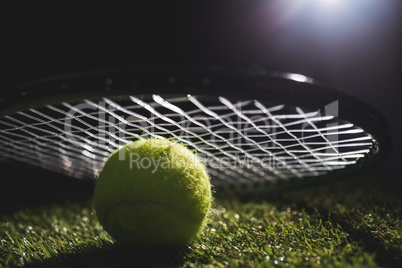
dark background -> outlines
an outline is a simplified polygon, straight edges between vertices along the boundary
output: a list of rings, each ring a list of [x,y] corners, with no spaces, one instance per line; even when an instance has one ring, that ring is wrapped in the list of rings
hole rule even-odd
[[[15,85],[53,75],[97,69],[107,69],[162,65],[214,65],[250,67],[256,66],[279,71],[299,73],[318,79],[327,84],[351,93],[379,110],[387,119],[391,127],[393,142],[393,152],[389,160],[377,170],[384,172],[399,172],[399,152],[402,148],[400,139],[401,125],[402,53],[402,5],[400,0],[366,0],[344,1],[306,0],[294,1],[147,1],[147,4],[132,4],[127,6],[109,5],[84,6],[52,5],[41,6],[24,4],[11,7],[3,7],[1,19],[1,91],[5,92]]]

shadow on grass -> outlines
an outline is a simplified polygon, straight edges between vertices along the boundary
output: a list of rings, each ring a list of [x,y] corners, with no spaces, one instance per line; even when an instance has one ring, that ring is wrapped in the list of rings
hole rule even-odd
[[[244,202],[257,201],[266,201],[272,203],[287,203],[302,204],[313,201],[322,205],[328,204],[329,201],[333,203],[334,201],[352,205],[357,201],[366,205],[378,205],[378,202],[384,201],[384,197],[392,196],[396,195],[402,198],[402,174],[367,174],[354,177],[347,177],[337,181],[326,182],[321,184],[301,184],[298,186],[281,189],[270,190],[270,188],[263,188],[259,192],[256,188],[249,191],[240,189],[238,192],[229,192],[229,194],[218,195],[217,198],[232,198]],[[355,197],[362,197],[361,201]],[[323,204],[322,201],[327,202]]]
[[[350,240],[362,246],[366,252],[375,253],[376,262],[380,265],[386,267],[402,267],[402,253],[401,248],[396,245],[392,246],[390,241],[396,238],[386,236],[387,230],[390,226],[397,228],[397,222],[402,219],[401,211],[402,203],[402,178],[400,174],[366,174],[361,176],[347,180],[340,181],[327,184],[275,192],[262,192],[258,194],[243,194],[232,197],[243,202],[268,202],[283,210],[289,207],[292,207],[299,211],[303,210],[312,215],[316,214],[319,217],[324,221],[330,221],[334,226],[338,225],[349,234]],[[363,222],[366,216],[370,216],[375,215],[372,219],[374,223],[370,225]],[[383,236],[375,234],[382,231],[384,232]],[[385,231],[380,228],[386,229]]]
[[[0,169],[2,173],[2,191],[0,195],[0,219],[2,214],[17,212],[22,208],[33,207],[55,203],[63,203],[67,200],[71,200],[75,201],[82,200],[86,200],[93,194],[94,184],[92,181],[85,181],[69,177],[50,171],[9,161],[0,163]]]
[[[77,247],[74,252],[66,253],[61,253],[52,258],[39,261],[34,261],[24,266],[25,267],[175,267],[182,266],[185,261],[184,257],[185,253],[185,248],[128,248],[113,244],[100,248],[94,245],[88,244],[83,247]]]

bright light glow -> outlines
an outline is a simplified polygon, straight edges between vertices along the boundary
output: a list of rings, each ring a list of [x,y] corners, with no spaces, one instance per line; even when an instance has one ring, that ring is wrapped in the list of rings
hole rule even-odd
[[[323,11],[321,12],[327,12],[325,13],[337,11],[339,9],[350,8],[348,2],[349,1],[341,0],[315,0],[316,4],[317,7]]]
[[[289,79],[299,82],[312,82],[312,79],[303,75],[299,74],[288,74],[285,76]]]
[[[345,1],[343,0],[315,0],[317,4],[324,5],[328,7],[328,8],[332,7],[336,5],[340,5],[345,4]]]
[[[319,0],[319,2],[326,4],[335,4],[340,2],[340,0]]]

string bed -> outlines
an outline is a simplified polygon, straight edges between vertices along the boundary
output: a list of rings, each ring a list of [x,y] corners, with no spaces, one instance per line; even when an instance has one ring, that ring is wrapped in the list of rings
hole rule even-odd
[[[65,174],[76,178],[95,180],[108,156],[118,148],[131,141],[150,137],[175,139],[196,152],[206,163],[214,185],[220,186],[249,183],[271,183],[329,174],[350,165],[355,165],[358,160],[369,154],[375,143],[374,138],[360,128],[338,118],[337,114],[324,109],[316,111],[308,111],[300,107],[288,106],[284,104],[269,104],[254,100],[231,100],[225,97],[187,96],[169,96],[152,95],[148,96],[119,96],[94,100],[89,99],[72,103],[66,102],[22,111],[0,118],[0,154],[4,157]]]

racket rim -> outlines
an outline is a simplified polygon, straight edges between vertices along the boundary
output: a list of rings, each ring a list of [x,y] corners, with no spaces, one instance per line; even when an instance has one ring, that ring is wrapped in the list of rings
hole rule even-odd
[[[388,123],[379,111],[360,100],[345,92],[325,84],[315,79],[299,74],[258,69],[253,70],[241,68],[221,67],[214,66],[210,67],[157,66],[153,67],[98,70],[63,74],[43,78],[15,86],[0,98],[0,117],[4,115],[4,109],[18,110],[22,108],[30,108],[35,102],[35,92],[48,94],[53,87],[53,94],[49,98],[64,99],[80,99],[112,96],[131,93],[128,95],[165,94],[173,93],[179,95],[189,91],[195,95],[207,95],[212,94],[218,96],[225,94],[230,97],[237,97],[238,90],[228,90],[232,86],[236,88],[242,88],[241,95],[243,100],[247,96],[257,93],[252,99],[261,97],[265,100],[270,97],[268,93],[275,92],[277,99],[283,99],[287,96],[295,103],[300,102],[300,96],[314,94],[314,97],[304,97],[303,102],[310,100],[308,108],[314,107],[311,102],[319,100],[323,102],[331,100],[338,100],[340,113],[346,111],[346,120],[353,123],[359,123],[359,128],[363,123],[363,129],[375,138],[374,150],[377,151],[362,165],[355,165],[349,168],[359,171],[373,167],[382,162],[390,155],[392,147]],[[127,89],[122,90],[114,88],[115,80],[126,79],[124,85],[132,85]],[[143,86],[140,80],[145,77],[146,82],[158,74],[158,79],[150,86]],[[97,85],[86,92],[82,92],[82,86],[73,87],[83,81],[88,85]],[[325,175],[328,179],[332,176],[335,180],[344,172],[340,171],[333,176]],[[66,91],[66,95],[54,91],[55,86],[64,93]],[[159,83],[161,86],[157,92],[152,93]],[[304,80],[291,78],[297,75]],[[68,93],[70,89],[74,89],[74,94]],[[348,170],[347,174],[352,174],[351,170]],[[73,84],[68,85],[72,80]]]

